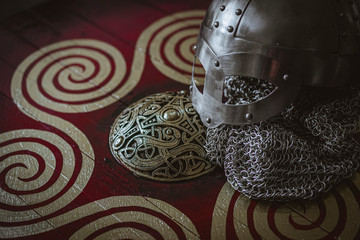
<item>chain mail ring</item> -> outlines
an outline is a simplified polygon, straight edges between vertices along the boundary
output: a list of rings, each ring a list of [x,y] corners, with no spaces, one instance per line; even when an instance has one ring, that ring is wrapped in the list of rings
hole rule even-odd
[[[360,145],[355,139],[353,135],[359,131],[360,101],[360,86],[337,89],[330,93],[318,88],[304,88],[295,102],[278,115],[263,122],[243,126],[221,125],[216,128],[207,128],[207,140],[205,148],[211,161],[224,167],[227,178],[232,187],[239,191],[249,198],[285,201],[297,199],[313,199],[321,193],[328,191],[343,179],[350,177],[359,166],[360,152]],[[261,93],[261,82],[257,81],[259,91],[254,91],[251,97],[239,94],[227,95],[228,101],[236,103],[250,102],[265,96]],[[239,82],[244,88],[244,82]]]

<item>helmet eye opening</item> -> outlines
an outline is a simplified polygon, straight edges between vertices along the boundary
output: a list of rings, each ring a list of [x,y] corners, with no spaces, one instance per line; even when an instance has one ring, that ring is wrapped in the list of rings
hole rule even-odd
[[[244,105],[253,103],[261,100],[267,97],[276,91],[277,87],[273,84],[264,80],[246,76],[236,75],[231,76],[225,76],[222,101],[224,104],[233,105]]]

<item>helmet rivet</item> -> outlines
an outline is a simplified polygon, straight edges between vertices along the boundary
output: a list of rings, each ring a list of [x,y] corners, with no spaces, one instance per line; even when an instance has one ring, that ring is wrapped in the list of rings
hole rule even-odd
[[[344,17],[344,13],[340,13],[339,15],[342,19]]]
[[[210,118],[206,118],[206,123],[210,124],[211,123],[211,119]]]
[[[287,81],[288,79],[289,81],[289,77],[290,78],[288,74],[286,74],[283,76],[283,80]]]
[[[225,9],[225,5],[222,5],[220,8],[221,11],[224,11]]]
[[[242,12],[242,10],[241,9],[237,9],[236,11],[236,15],[240,15]]]
[[[245,116],[246,119],[248,120],[252,120],[253,119],[253,115],[251,113],[247,113]]]
[[[217,28],[219,27],[219,22],[217,21],[215,22],[214,23],[214,27]]]
[[[233,28],[232,26],[228,26],[227,29],[227,31],[231,33],[234,29]]]
[[[219,61],[215,60],[214,63],[215,66],[217,67],[221,66],[220,65]]]

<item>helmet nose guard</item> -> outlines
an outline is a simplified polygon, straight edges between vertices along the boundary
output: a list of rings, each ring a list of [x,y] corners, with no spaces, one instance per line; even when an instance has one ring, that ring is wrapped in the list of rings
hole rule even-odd
[[[272,1],[258,0],[236,0],[222,1],[214,0],[210,6],[202,24],[196,45],[195,58],[199,59],[206,71],[203,92],[200,92],[195,83],[193,73],[192,89],[191,94],[194,107],[199,113],[204,124],[208,127],[215,127],[221,124],[242,125],[263,121],[279,113],[296,98],[302,85],[330,87],[344,85],[346,81],[359,73],[359,38],[360,26],[358,22],[354,22],[354,16],[359,13],[357,3],[352,3],[337,1],[319,0],[315,2],[308,0],[276,0]],[[241,104],[230,104],[223,101],[228,86],[225,79],[236,76],[259,79],[275,86],[275,90],[266,96],[255,101]]]

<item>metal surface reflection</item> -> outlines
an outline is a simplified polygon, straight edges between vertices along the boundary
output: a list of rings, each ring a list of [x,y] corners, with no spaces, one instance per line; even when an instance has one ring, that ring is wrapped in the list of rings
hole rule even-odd
[[[360,11],[358,3],[353,1],[299,0],[288,1],[284,0],[265,1],[257,0],[231,0],[227,1],[213,1],[209,7],[200,29],[196,45],[195,55],[206,70],[203,92],[199,91],[194,75],[192,98],[194,106],[199,113],[204,124],[211,128],[216,127],[221,124],[244,125],[263,121],[280,113],[298,96],[301,85],[307,85],[321,87],[337,87],[345,84],[359,75],[358,65],[360,52],[359,41],[360,24],[358,18]],[[264,80],[276,86],[276,90],[265,98],[251,103],[235,105],[221,102],[226,88],[225,80],[227,76],[239,76]]]
[[[117,118],[112,126],[109,138],[109,142],[112,153],[118,161],[137,175],[155,180],[164,181],[175,181],[188,179],[203,175],[213,170],[216,167],[206,160],[206,153],[203,146],[205,141],[205,128],[201,122],[200,118],[193,106],[187,92],[183,91],[179,92],[169,92],[150,95],[134,103],[124,110]]]

